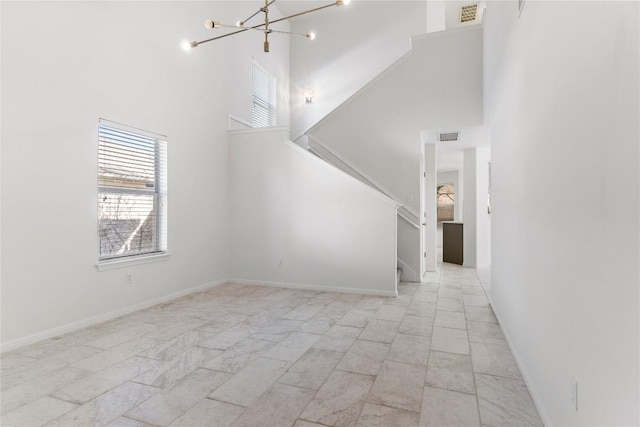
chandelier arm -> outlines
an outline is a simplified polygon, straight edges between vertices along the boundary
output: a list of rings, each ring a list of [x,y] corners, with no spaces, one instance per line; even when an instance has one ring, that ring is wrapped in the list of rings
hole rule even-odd
[[[304,37],[309,38],[309,35],[307,34],[298,33],[294,32],[283,31],[275,30],[269,30],[270,33],[273,33],[286,34],[300,36]]]
[[[211,38],[196,42],[196,45],[199,45],[205,43],[223,38],[251,30],[256,30],[263,31],[259,28],[265,26],[264,22],[263,24],[258,24],[251,27],[242,28],[242,29],[229,33]],[[231,28],[237,28],[236,26],[228,25],[229,24],[216,23],[215,25]]]
[[[276,30],[270,28],[268,30],[260,28],[252,27],[246,27],[241,30],[231,33],[220,36],[221,37],[234,34],[242,31],[246,31],[250,30],[262,32],[285,34],[301,36],[309,38],[309,34],[304,34],[295,32]],[[225,28],[238,28],[232,25],[216,22],[216,28],[220,27]]]
[[[269,28],[268,30],[260,28],[252,27],[246,27],[241,30],[252,30],[262,32],[274,33],[285,34],[296,35],[305,37],[309,38],[309,34],[304,34],[295,32],[276,30]],[[238,28],[232,25],[216,22],[216,28],[220,27],[225,28]],[[231,33],[227,35],[235,34]]]
[[[272,24],[284,21],[293,18],[314,12],[325,9],[330,7],[342,5],[344,0],[338,0],[333,3],[329,4],[305,11],[291,15],[271,21],[267,21],[264,23],[245,28],[229,33],[211,38],[200,41],[191,42],[193,47],[197,46],[201,44],[216,40],[240,33],[248,31],[252,29],[258,29],[268,24]],[[272,4],[273,2],[276,0],[272,0]]]
[[[316,8],[305,11],[291,15],[271,21],[269,22],[271,23],[275,23],[300,16],[310,13],[325,9],[330,7],[337,6],[341,4],[338,0],[336,2]]]
[[[222,35],[207,39],[200,41],[195,42],[197,46],[198,45],[212,41],[230,36],[236,34],[248,31],[254,27],[250,27],[252,28],[246,28],[236,31]]]
[[[271,0],[270,2],[266,4],[265,8],[261,8],[250,16],[244,20],[240,21],[241,26],[242,25],[253,18],[254,17],[261,12],[264,12],[264,9],[274,3],[275,3],[276,0]]]

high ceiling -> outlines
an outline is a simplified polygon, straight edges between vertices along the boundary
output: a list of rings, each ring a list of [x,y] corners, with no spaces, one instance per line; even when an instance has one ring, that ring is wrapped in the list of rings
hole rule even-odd
[[[461,131],[460,141],[452,143],[437,143],[438,148],[438,169],[443,171],[461,169],[463,168],[463,150],[469,148],[488,145],[488,137],[484,128],[480,127],[462,129],[424,129],[422,134],[424,141],[436,143],[437,139],[437,133],[443,131]],[[422,0],[415,0],[426,2],[427,15],[433,14],[430,19],[426,15],[424,20],[433,22],[433,16],[440,19],[443,29],[450,30],[482,23],[485,1],[478,1],[477,19],[472,22],[460,23],[461,7],[469,5],[471,1],[448,0],[444,1]],[[339,12],[330,8],[326,10],[296,18],[297,22],[303,21],[305,26],[311,21],[314,30],[321,34],[333,31],[339,31],[335,26],[340,25],[345,25],[345,20],[337,19],[320,19],[320,14],[326,15]],[[306,0],[277,0],[275,4],[282,13],[287,16],[311,9],[331,4],[331,1]],[[394,104],[394,110],[406,109],[406,114],[398,113],[403,116],[410,116],[412,108],[415,112],[415,104]],[[352,4],[339,7],[352,8],[357,3],[359,8],[366,7],[366,3],[378,3],[382,0],[352,0]],[[402,2],[398,2],[398,7],[401,7]]]
[[[333,3],[329,1],[307,0],[298,0],[294,1],[290,0],[277,0],[275,4],[278,8],[284,15],[289,16],[303,11]]]
[[[414,0],[417,1],[422,1],[427,3],[427,14],[431,13],[440,14],[444,13],[444,24],[447,29],[454,29],[468,25],[459,22],[460,7],[475,3],[479,4],[477,20],[472,24],[476,24],[482,21],[486,0],[473,1],[467,0],[463,1],[457,0],[424,0]],[[288,16],[311,9],[321,7],[335,2],[330,1],[308,0],[277,0],[275,4],[284,15]],[[385,0],[351,0],[354,2],[365,3]],[[342,7],[349,7],[348,5]]]

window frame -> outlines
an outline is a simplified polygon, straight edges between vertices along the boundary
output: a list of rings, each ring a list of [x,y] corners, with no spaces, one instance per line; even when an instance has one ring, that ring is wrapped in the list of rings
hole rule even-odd
[[[268,68],[254,59],[252,61],[252,118],[251,123],[254,128],[269,127],[277,126],[277,79],[274,74],[270,72]],[[267,94],[264,101],[258,92],[256,76],[261,73],[266,80]],[[264,123],[258,120],[260,116],[256,112],[257,108],[263,109],[268,122]]]
[[[97,266],[99,270],[114,268],[127,265],[159,261],[169,257],[167,241],[168,228],[167,213],[168,209],[167,202],[168,183],[167,164],[167,137],[163,135],[100,118],[97,131],[98,135],[98,146],[97,197],[96,227],[97,235]],[[114,195],[152,196],[153,204],[152,210],[153,214],[154,228],[152,236],[152,248],[143,252],[116,255],[112,253],[106,254],[102,249],[102,239],[100,197],[107,194]],[[153,166],[154,188],[130,188],[114,186],[105,186],[100,168],[102,157],[101,151],[104,147],[104,132],[109,129],[129,134],[133,137],[153,141]],[[125,173],[134,173],[135,169],[129,170],[125,169]]]

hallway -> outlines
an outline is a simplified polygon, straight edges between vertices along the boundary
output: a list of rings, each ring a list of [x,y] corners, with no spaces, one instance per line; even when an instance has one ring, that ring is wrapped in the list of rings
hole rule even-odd
[[[237,426],[392,425],[541,425],[540,420],[485,296],[475,271],[444,263],[440,273],[432,273],[425,284],[401,283],[398,298],[391,298],[228,284],[2,355],[2,426],[72,425],[95,426],[186,426],[233,425]]]

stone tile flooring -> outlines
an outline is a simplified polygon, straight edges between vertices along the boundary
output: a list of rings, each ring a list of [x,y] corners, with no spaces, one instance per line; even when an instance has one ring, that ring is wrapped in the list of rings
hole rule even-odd
[[[1,425],[21,427],[42,426],[276,426],[417,426],[542,425],[532,401],[486,298],[480,278],[487,274],[443,263],[439,273],[431,273],[426,283],[401,283],[398,298],[392,298],[228,284],[1,355]]]

